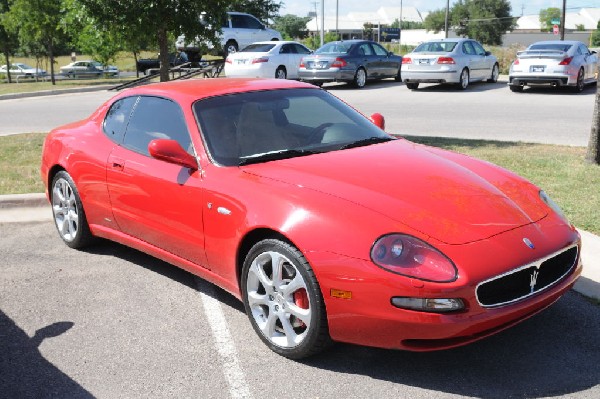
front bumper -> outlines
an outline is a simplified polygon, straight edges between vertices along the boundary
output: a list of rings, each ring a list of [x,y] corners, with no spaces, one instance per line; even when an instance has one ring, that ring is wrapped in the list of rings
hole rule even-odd
[[[475,293],[479,283],[531,262],[536,253],[549,254],[573,245],[581,246],[578,234],[563,225],[563,229],[549,228],[555,236],[542,241],[540,235],[536,236],[535,227],[519,229],[502,234],[491,239],[465,245],[438,248],[452,259],[459,269],[459,278],[451,283],[431,283],[396,275],[378,268],[368,261],[348,259],[338,255],[313,253],[309,262],[320,266],[315,268],[327,308],[330,333],[333,340],[368,346],[416,351],[429,351],[451,348],[467,344],[502,331],[540,312],[552,304],[571,288],[581,273],[582,268],[579,255],[570,271],[553,285],[524,299],[503,306],[485,307],[480,304]],[[399,296],[421,298],[460,298],[465,304],[465,309],[451,313],[429,313],[397,308],[391,304],[391,298]],[[352,292],[352,299],[334,298],[331,289]],[[540,245],[535,251],[526,248],[522,241],[524,235]],[[513,247],[519,243],[524,247],[518,251]]]

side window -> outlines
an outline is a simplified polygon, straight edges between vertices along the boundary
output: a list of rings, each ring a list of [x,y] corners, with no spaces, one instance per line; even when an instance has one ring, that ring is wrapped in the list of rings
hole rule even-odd
[[[368,43],[365,43],[361,44],[358,50],[359,55],[373,55],[373,52],[370,45]]]
[[[262,23],[256,19],[250,16],[243,16],[246,21],[246,23],[245,24],[248,29],[263,29],[264,27]]]
[[[124,135],[133,108],[139,97],[135,96],[133,97],[129,97],[116,101],[111,107],[107,113],[103,125],[103,130],[105,135],[117,144],[120,144]]]
[[[246,21],[244,17],[240,15],[231,15],[231,20],[232,28],[247,28],[246,23]]]
[[[372,46],[374,50],[376,55],[381,56],[387,56],[388,54],[388,52],[381,46],[377,44],[372,44]]]
[[[310,50],[303,46],[298,44],[294,44],[294,46],[296,50],[295,52],[299,54],[310,54]]]
[[[463,52],[465,54],[471,55],[475,55],[475,51],[473,47],[471,42],[464,42],[462,46]]]
[[[475,42],[471,42],[471,43],[473,46],[476,54],[481,56],[485,56],[485,51],[481,45],[479,43]]]
[[[290,44],[286,44],[282,46],[280,50],[280,54],[289,54],[294,52],[291,45]]]
[[[167,139],[176,140],[187,151],[192,154],[191,141],[184,118],[183,113],[179,106],[172,101],[166,99],[155,97],[140,97],[131,117],[123,141],[123,146],[137,152],[147,155],[149,155],[148,146],[151,141],[155,139]]]

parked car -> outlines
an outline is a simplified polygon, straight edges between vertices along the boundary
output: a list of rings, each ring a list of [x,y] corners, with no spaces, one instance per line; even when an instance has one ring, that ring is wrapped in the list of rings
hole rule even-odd
[[[484,49],[480,43],[471,39],[455,38],[433,40],[422,43],[403,57],[402,75],[403,81],[409,90],[416,90],[421,83],[455,84],[462,90],[466,89],[471,82],[482,81],[493,83],[497,82],[499,74],[499,65],[496,57]]]
[[[299,78],[304,81],[310,82],[317,85],[321,85],[326,82],[340,81],[345,82],[351,82],[358,88],[364,87],[368,80],[388,78],[393,78],[397,81],[401,81],[401,73],[402,57],[389,52],[379,44],[371,41],[362,40],[333,41],[327,43],[310,55],[303,58],[299,70]]]
[[[185,52],[181,51],[177,53],[169,53],[168,57],[169,61],[169,68],[185,65],[189,65],[189,68],[201,68],[209,65],[206,61],[202,59],[202,54],[197,51],[189,51]],[[157,73],[160,67],[160,60],[157,55],[157,58],[139,59],[136,64],[137,70],[145,75],[153,73]]]
[[[23,63],[14,63],[10,65],[10,69],[11,77],[29,77],[33,78],[38,77],[43,77],[47,75],[47,73],[44,69],[35,68]],[[0,68],[0,74],[7,74],[8,70],[7,65],[2,65]]]
[[[581,272],[580,235],[543,190],[509,171],[471,157],[394,138],[383,131],[384,117],[375,113],[368,119],[328,92],[306,83],[280,79],[224,79],[168,82],[141,86],[121,92],[102,106],[88,119],[55,129],[44,139],[41,172],[59,236],[69,248],[82,248],[97,237],[114,240],[174,264],[216,284],[242,300],[253,329],[269,348],[284,356],[297,359],[322,351],[331,340],[378,347],[426,351],[460,346],[499,332],[547,308],[572,287]]]
[[[238,52],[229,54],[226,59],[225,64],[225,75],[228,77],[244,77],[294,79],[298,79],[298,70],[302,57],[311,54],[311,50],[298,42],[290,41],[267,41],[254,43],[250,45]]]
[[[512,92],[522,92],[524,86],[549,85],[556,87],[569,87],[576,92],[582,92],[586,84],[592,84],[598,81],[597,71],[598,57],[595,51],[590,51],[584,43],[577,41],[544,41],[533,43],[524,51],[518,52],[516,60],[512,63],[509,73],[509,87]]]
[[[110,65],[106,66],[99,62],[91,60],[85,60],[83,61],[76,61],[64,66],[60,67],[60,73],[68,77],[88,76],[103,76],[101,75],[115,76],[119,76],[119,69],[115,66]]]
[[[281,34],[277,31],[267,27],[253,15],[239,12],[227,12],[220,30],[220,43],[225,57],[230,54],[238,51],[253,43],[260,41],[271,41],[282,40]],[[198,50],[199,46],[198,43],[187,43],[184,35],[178,37],[176,44],[177,50]],[[212,43],[204,43],[209,49],[213,49]]]

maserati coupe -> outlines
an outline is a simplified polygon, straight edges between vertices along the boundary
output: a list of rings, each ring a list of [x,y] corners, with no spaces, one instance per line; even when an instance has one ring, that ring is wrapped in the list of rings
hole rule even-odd
[[[571,288],[581,272],[579,233],[544,191],[508,170],[467,156],[419,144],[385,133],[383,115],[364,116],[328,92],[307,83],[277,79],[232,79],[220,78],[158,83],[125,90],[104,104],[87,119],[54,129],[45,140],[40,170],[58,233],[67,246],[80,249],[100,238],[118,242],[171,263],[217,285],[242,300],[251,325],[267,347],[281,355],[296,360],[322,351],[335,341],[376,347],[417,351],[429,351],[460,346],[504,330],[550,306]]]

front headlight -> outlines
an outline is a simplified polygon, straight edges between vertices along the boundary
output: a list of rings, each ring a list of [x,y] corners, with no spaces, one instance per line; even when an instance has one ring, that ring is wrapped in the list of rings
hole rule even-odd
[[[457,270],[452,261],[439,251],[423,241],[415,237],[403,234],[389,234],[378,239],[374,244],[371,250],[371,259],[378,266],[388,271],[405,276],[427,281],[438,282],[450,282],[456,280],[457,276]]]
[[[545,191],[541,190],[540,189],[539,195],[541,200],[550,208],[560,217],[568,224],[570,225],[570,223],[560,207],[551,199]]]

